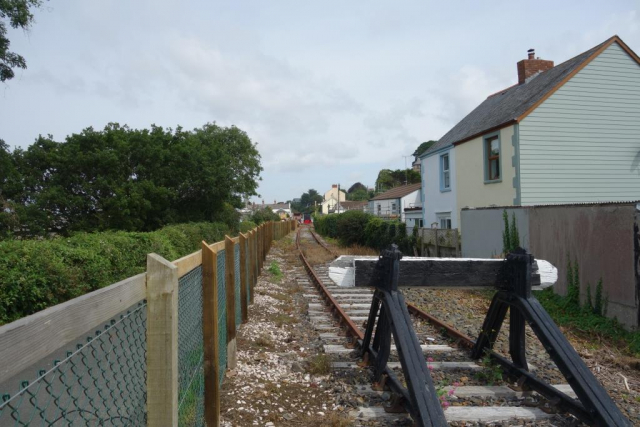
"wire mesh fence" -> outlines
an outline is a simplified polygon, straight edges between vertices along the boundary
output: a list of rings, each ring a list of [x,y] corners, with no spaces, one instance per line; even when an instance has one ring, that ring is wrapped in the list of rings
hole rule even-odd
[[[246,300],[247,306],[250,302],[250,270],[251,266],[250,259],[251,259],[250,252],[250,242],[248,238],[245,242],[245,250],[247,255],[245,265],[245,278],[246,278],[244,286],[246,287]]]
[[[109,321],[82,342],[71,348],[63,346],[18,375],[18,380],[9,379],[0,384],[0,426],[135,426],[147,424],[149,402],[147,398],[147,310],[153,311],[154,297],[147,289],[148,307],[146,300],[140,301]],[[205,426],[204,344],[203,327],[203,268],[200,264],[178,279],[178,312],[169,315],[177,315],[178,331],[178,425],[183,426]],[[244,241],[245,263],[240,262],[240,242],[234,244],[233,283],[226,284],[226,250],[217,250],[217,264],[215,268],[218,295],[217,306],[218,338],[219,350],[215,357],[219,363],[219,383],[222,384],[228,363],[227,344],[227,284],[235,289],[235,321],[238,326],[242,321],[242,305],[250,303],[251,279],[260,264],[258,246],[267,243],[255,237]],[[246,302],[242,300],[241,293],[246,289]],[[241,281],[241,272],[245,273],[245,281]],[[141,297],[136,295],[127,305]],[[116,304],[114,313],[121,308]],[[158,323],[153,323],[150,328],[157,327]],[[12,363],[9,359],[0,363]]]
[[[62,352],[64,358],[54,360],[50,369],[38,369],[36,379],[31,382],[22,380],[18,392],[3,394],[0,404],[0,426],[7,426],[84,426],[88,425],[113,426],[145,425],[146,419],[146,303],[142,301],[112,320],[83,343],[78,343],[73,351]],[[52,361],[46,360],[43,365]]]
[[[226,304],[225,261],[225,250],[220,250],[217,254],[217,272],[218,294],[218,314],[219,356],[219,370],[220,374],[219,381],[221,385],[222,383],[227,362],[227,327],[226,323],[227,319]]]
[[[241,302],[241,289],[240,266],[240,244],[236,243],[234,246],[234,263],[235,297],[235,319],[236,325],[240,325],[242,323]]]
[[[204,426],[204,376],[203,361],[204,355],[203,346],[202,309],[203,300],[202,291],[202,265],[185,274],[179,279],[178,306],[178,421],[180,426]]]

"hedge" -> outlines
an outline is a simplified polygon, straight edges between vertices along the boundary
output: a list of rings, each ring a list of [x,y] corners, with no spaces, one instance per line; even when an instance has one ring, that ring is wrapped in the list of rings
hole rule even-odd
[[[386,248],[393,243],[397,244],[402,252],[408,255],[413,255],[412,250],[416,243],[416,236],[407,236],[405,223],[398,221],[386,221],[376,216],[359,211],[348,211],[341,214],[333,214],[314,217],[314,227],[321,235],[338,239],[341,245],[346,246],[357,245],[366,246],[378,250]]]
[[[228,225],[220,223],[188,223],[169,226],[153,232],[121,232],[77,233],[70,237],[45,240],[14,240],[0,242],[0,324],[9,322],[103,287],[145,271],[147,253],[154,252],[170,260],[174,260],[197,250],[203,240],[210,242],[222,240],[229,231]]]

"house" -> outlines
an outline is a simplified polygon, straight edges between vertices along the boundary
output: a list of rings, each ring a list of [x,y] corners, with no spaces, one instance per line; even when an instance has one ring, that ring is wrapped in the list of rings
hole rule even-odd
[[[291,212],[292,214],[290,203],[277,202],[275,200],[273,204],[263,204],[263,208],[269,207],[273,212],[280,216],[281,220],[291,216]]]
[[[336,205],[340,202],[346,201],[346,194],[344,190],[340,190],[338,184],[334,184],[331,189],[324,193],[324,199],[321,205],[322,207],[322,213],[325,214],[334,213],[336,209]]]
[[[422,205],[420,193],[421,187],[421,183],[416,183],[393,188],[370,199],[368,211],[374,215],[387,219],[396,219],[405,222],[405,207],[416,207]]]
[[[366,211],[368,206],[368,201],[342,201],[337,205],[336,210],[335,208],[336,213],[341,213],[352,210]]]
[[[533,49],[529,50],[527,59],[517,62],[518,83],[490,96],[450,130],[421,156],[425,226],[435,225],[439,228],[458,228],[460,224],[460,209],[467,207],[507,206],[528,206],[545,204],[589,203],[640,199],[640,58],[616,35],[602,43],[556,66],[552,61],[536,58]]]

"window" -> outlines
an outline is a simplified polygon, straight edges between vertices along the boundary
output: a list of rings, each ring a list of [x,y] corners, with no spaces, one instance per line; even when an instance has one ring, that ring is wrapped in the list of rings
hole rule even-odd
[[[443,154],[440,158],[440,191],[450,191],[450,168],[449,153]]]
[[[418,225],[420,229],[421,228],[423,227],[423,221],[424,220],[420,219],[416,221],[418,221]]]
[[[450,211],[445,213],[438,213],[437,216],[439,223],[439,228],[442,229],[451,229],[452,227],[451,219],[451,215]]]
[[[494,134],[484,138],[485,173],[485,182],[499,181],[501,178],[500,151],[500,143],[499,134]]]
[[[377,205],[378,217],[381,213],[381,204],[379,204]]]
[[[396,203],[392,203],[391,208],[391,213],[395,213],[396,211]]]

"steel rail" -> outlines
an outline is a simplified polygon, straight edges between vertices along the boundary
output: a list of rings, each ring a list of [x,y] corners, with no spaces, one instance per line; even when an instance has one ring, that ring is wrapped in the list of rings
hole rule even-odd
[[[325,301],[329,303],[331,307],[331,311],[337,316],[340,323],[345,325],[348,334],[357,340],[361,340],[364,338],[364,334],[352,320],[348,314],[344,311],[340,305],[334,298],[318,277],[316,273],[304,255],[303,251],[300,244],[300,229],[299,227],[296,236],[296,246],[299,252],[300,258],[306,270],[315,286],[320,290]]]
[[[314,230],[309,227],[309,229],[308,229],[315,241],[334,257],[337,258],[339,255],[328,246],[325,242],[321,241],[317,235]]]
[[[471,348],[475,345],[475,341],[465,334],[446,323],[423,311],[414,304],[410,302],[407,302],[407,307],[410,313],[422,319],[427,321],[435,326],[446,330],[447,334],[458,341],[461,344],[466,347]],[[337,256],[335,252],[324,242],[320,240],[314,230],[308,228],[315,241],[319,244],[333,256]]]

